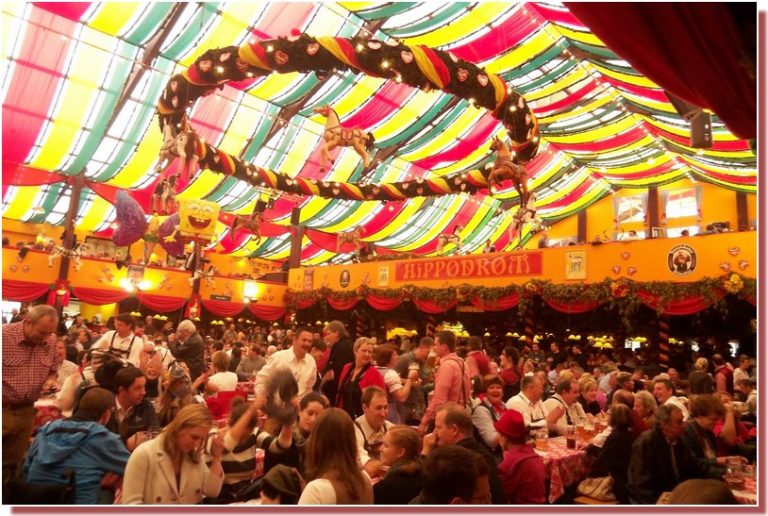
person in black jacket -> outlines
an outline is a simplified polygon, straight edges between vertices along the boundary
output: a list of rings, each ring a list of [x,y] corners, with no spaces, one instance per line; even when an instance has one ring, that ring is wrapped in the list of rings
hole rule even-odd
[[[481,455],[488,466],[491,497],[491,504],[506,504],[506,499],[499,475],[499,471],[493,456],[485,445],[474,438],[473,433],[473,426],[471,418],[462,407],[455,403],[450,402],[443,405],[435,415],[435,428],[433,432],[424,436],[422,456],[428,456],[434,447],[440,447],[448,445],[457,445]]]
[[[419,457],[420,440],[417,430],[404,425],[397,425],[386,431],[381,448],[381,458],[382,464],[390,468],[384,477],[374,485],[374,504],[390,505],[407,504],[421,492],[422,486],[421,464]]]
[[[718,419],[725,416],[725,408],[721,401],[712,394],[702,394],[691,399],[690,417],[682,436],[682,441],[693,457],[700,469],[707,472],[707,476],[713,478],[720,478],[725,472],[725,457],[716,457],[717,439],[713,431],[714,426]]]
[[[204,356],[204,346],[203,339],[196,330],[194,323],[187,319],[180,322],[177,328],[178,341],[169,345],[170,350],[176,360],[185,362],[189,368],[190,372],[190,376],[193,380],[197,378],[205,371]]]
[[[630,504],[655,504],[663,492],[673,490],[680,482],[692,478],[708,478],[707,473],[701,470],[681,440],[685,427],[682,411],[674,405],[669,404],[658,407],[656,414],[656,425],[653,429],[645,431],[634,441],[628,472],[628,489]]]
[[[613,479],[613,494],[620,503],[629,503],[629,496],[627,490],[627,477],[634,439],[630,430],[633,421],[631,410],[623,404],[614,404],[610,410],[610,417],[611,431],[590,471],[588,477],[601,477],[610,475]]]
[[[335,407],[335,402],[337,398],[338,384],[344,365],[355,360],[353,349],[353,341],[349,335],[344,325],[341,321],[335,320],[328,323],[323,330],[323,338],[326,344],[331,347],[331,350],[327,364],[322,374],[321,385],[321,391],[330,401]]]
[[[129,365],[118,370],[114,377],[115,409],[111,418],[106,425],[109,430],[119,435],[129,451],[133,451],[138,445],[150,438],[147,432],[159,430],[159,422],[153,406],[145,397],[146,377],[140,369]]]

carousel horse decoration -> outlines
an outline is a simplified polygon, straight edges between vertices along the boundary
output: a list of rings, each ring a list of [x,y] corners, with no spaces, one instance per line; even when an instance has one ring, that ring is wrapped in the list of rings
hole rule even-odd
[[[274,209],[275,198],[271,198],[267,201],[259,199],[255,204],[253,212],[249,217],[237,215],[234,215],[230,226],[230,235],[233,239],[238,226],[248,230],[254,234],[256,238],[256,244],[260,243],[261,237],[260,230],[260,226],[264,219],[264,211],[268,209]]]
[[[372,132],[365,133],[361,128],[348,128],[341,125],[338,115],[330,105],[314,108],[313,111],[326,118],[325,130],[323,134],[323,141],[322,149],[323,165],[326,163],[334,164],[334,160],[330,157],[330,151],[339,146],[352,147],[362,159],[365,168],[369,167],[371,159],[368,153],[372,148],[375,140]],[[325,173],[324,166],[320,169],[320,173]]]
[[[444,233],[439,235],[438,240],[438,246],[437,250],[438,254],[442,254],[444,248],[447,244],[452,243],[456,244],[456,250],[458,253],[461,249],[461,239],[460,234],[464,227],[460,225],[455,225],[453,231],[450,233]]]
[[[81,256],[86,255],[90,252],[90,245],[83,243],[75,245],[73,249],[68,249],[60,245],[53,247],[48,258],[48,263],[49,267],[52,267],[56,258],[62,256],[72,259],[74,264],[74,270],[79,271],[82,266]]]
[[[490,147],[491,150],[497,152],[497,157],[493,165],[491,172],[488,177],[488,183],[492,185],[497,184],[506,179],[510,179],[518,193],[520,198],[520,206],[528,204],[528,197],[527,174],[524,167],[514,162],[512,158],[510,150],[506,143],[495,137],[494,137]]]
[[[151,204],[151,208],[153,212],[165,215],[168,215],[177,209],[177,205],[175,197],[176,193],[175,188],[177,179],[180,177],[180,174],[175,174],[168,178],[163,179],[157,183],[153,192]]]
[[[536,192],[532,192],[528,197],[528,200],[525,206],[518,208],[509,227],[509,234],[510,240],[516,232],[526,224],[531,224],[531,231],[535,233],[543,229],[543,221],[537,214],[535,203],[537,196]]]
[[[197,169],[201,156],[205,154],[205,148],[202,140],[199,136],[192,128],[185,115],[180,125],[181,131],[177,132],[173,124],[168,121],[163,126],[164,141],[159,154],[159,160],[156,169],[159,172],[167,168],[175,157],[181,158],[180,175],[187,181],[191,174]]]
[[[255,212],[250,216],[235,215],[230,226],[230,236],[234,239],[235,231],[239,228],[246,229],[253,233],[256,238],[255,243],[257,244],[261,241],[260,226],[261,222],[263,222],[263,213],[259,212]]]
[[[339,253],[339,250],[342,245],[347,243],[352,244],[358,249],[362,244],[361,240],[362,232],[360,227],[356,227],[353,231],[340,233],[337,234],[336,249],[336,253]]]
[[[215,287],[215,283],[214,276],[217,272],[217,269],[205,259],[200,259],[200,265],[194,272],[192,276],[189,280],[190,286],[194,286],[194,282],[199,279],[203,279],[207,282],[210,287]]]

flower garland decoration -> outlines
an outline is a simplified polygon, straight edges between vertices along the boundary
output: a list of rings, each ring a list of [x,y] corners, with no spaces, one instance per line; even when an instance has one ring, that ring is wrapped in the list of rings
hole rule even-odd
[[[638,293],[642,291],[658,298],[657,311],[663,312],[666,305],[675,300],[696,297],[703,297],[718,309],[726,302],[717,293],[724,291],[747,298],[756,296],[757,281],[752,278],[744,278],[737,274],[732,274],[724,278],[705,278],[692,283],[658,282],[639,283],[628,280],[614,280],[607,278],[601,282],[588,284],[557,284],[547,280],[531,280],[523,284],[513,284],[497,287],[486,287],[466,284],[441,288],[420,287],[410,284],[396,288],[373,288],[363,285],[348,291],[334,291],[326,287],[315,290],[300,291],[288,289],[285,296],[285,301],[289,309],[296,309],[298,305],[303,305],[330,297],[336,300],[344,300],[356,297],[361,300],[370,295],[383,298],[394,299],[431,301],[437,304],[446,305],[459,301],[476,299],[484,303],[490,303],[506,296],[519,295],[518,311],[523,314],[528,307],[537,306],[542,299],[555,300],[564,304],[595,302],[606,305],[610,309],[617,309],[627,329],[631,329],[633,316],[643,303]],[[621,295],[615,295],[617,288]]]
[[[729,293],[734,294],[738,294],[744,287],[744,283],[740,275],[734,273],[726,276],[723,282],[723,288]]]
[[[314,37],[294,31],[289,37],[258,41],[254,38],[241,45],[207,50],[184,72],[174,75],[166,85],[157,105],[161,132],[167,135],[166,126],[172,126],[175,132],[188,131],[186,115],[198,99],[211,93],[229,83],[246,84],[257,77],[272,73],[313,72],[322,78],[334,70],[350,70],[403,83],[426,90],[438,89],[466,100],[473,106],[487,109],[508,129],[515,160],[522,164],[533,160],[538,150],[540,134],[538,121],[525,99],[497,75],[486,71],[450,53],[420,45],[408,46],[394,40],[386,42],[366,38]],[[197,138],[195,154],[200,167],[235,177],[254,186],[263,186],[293,194],[352,200],[401,200],[409,197],[443,195],[464,192],[471,194],[488,187],[489,170],[485,169],[433,179],[377,184],[340,183],[288,177],[243,161]]]

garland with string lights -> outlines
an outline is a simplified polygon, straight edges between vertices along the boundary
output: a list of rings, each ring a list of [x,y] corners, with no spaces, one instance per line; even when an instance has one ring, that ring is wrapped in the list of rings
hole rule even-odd
[[[370,296],[378,298],[427,301],[447,305],[473,300],[491,305],[499,299],[510,296],[518,297],[516,305],[521,314],[525,314],[534,299],[539,299],[556,302],[560,305],[591,303],[617,309],[626,328],[631,328],[633,317],[648,295],[655,298],[655,308],[658,314],[664,313],[670,305],[681,300],[696,298],[705,302],[702,307],[714,306],[718,310],[725,309],[724,294],[737,295],[746,299],[756,299],[757,279],[744,277],[734,273],[718,277],[707,277],[695,282],[685,283],[656,281],[650,282],[637,282],[626,279],[606,279],[600,282],[587,284],[558,284],[548,280],[531,280],[523,284],[513,284],[497,287],[474,286],[466,284],[441,288],[422,287],[410,284],[394,288],[373,288],[363,285],[353,290],[336,291],[326,287],[310,290],[298,290],[288,289],[283,299],[289,309],[293,310],[311,305],[322,300],[344,301],[354,299],[363,300]]]
[[[157,106],[161,132],[170,124],[177,132],[187,130],[185,115],[198,99],[211,93],[228,83],[244,81],[272,73],[313,72],[321,78],[336,70],[350,70],[407,84],[427,91],[438,89],[466,100],[475,107],[488,109],[508,130],[515,162],[522,163],[530,162],[537,153],[540,135],[538,121],[525,100],[499,77],[451,54],[421,45],[408,46],[396,41],[383,42],[364,38],[313,37],[294,31],[291,36],[262,41],[253,39],[240,46],[230,46],[206,51],[184,72],[174,75],[165,87]],[[199,139],[195,152],[201,167],[237,178],[257,187],[266,187],[297,195],[311,195],[334,199],[395,201],[413,197],[465,193],[472,194],[489,187],[488,176],[491,170],[481,169],[439,178],[377,184],[363,184],[319,181],[315,179],[293,178],[247,163]]]

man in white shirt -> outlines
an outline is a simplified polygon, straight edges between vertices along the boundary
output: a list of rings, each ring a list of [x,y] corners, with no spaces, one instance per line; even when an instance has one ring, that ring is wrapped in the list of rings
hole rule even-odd
[[[653,389],[653,394],[657,401],[659,406],[667,404],[673,405],[676,407],[682,412],[684,421],[688,419],[689,415],[688,410],[679,398],[674,395],[674,388],[671,382],[666,379],[656,380]]]
[[[739,380],[748,378],[750,377],[749,373],[750,365],[749,356],[742,354],[738,358],[738,367],[734,370],[733,375],[733,383],[735,387],[737,385]]]
[[[295,334],[292,346],[288,349],[275,352],[270,356],[266,365],[257,373],[255,387],[256,394],[265,394],[267,381],[273,371],[281,368],[290,370],[297,382],[299,391],[298,395],[299,399],[313,390],[316,379],[317,370],[314,358],[308,353],[310,349],[313,339],[312,331],[307,328],[300,328]]]
[[[381,468],[382,464],[380,457],[380,447],[383,442],[385,434],[394,424],[386,420],[388,409],[387,393],[378,386],[369,386],[363,390],[361,399],[363,414],[354,421],[359,463],[372,479],[383,475]]]
[[[141,358],[141,354],[146,345],[149,349],[145,350],[150,352],[153,348],[152,344],[147,344],[142,337],[134,333],[135,323],[134,317],[127,313],[123,313],[115,316],[114,323],[116,329],[108,331],[95,343],[93,347],[117,356],[128,362],[136,367],[140,366]]]
[[[563,415],[553,424],[548,425],[551,433],[559,435],[565,435],[573,432],[574,426],[587,420],[586,415],[581,405],[577,400],[579,393],[579,389],[578,382],[571,380],[563,380],[558,383],[555,388],[556,394],[545,401],[543,405],[546,410],[551,413],[556,408],[561,406],[564,410]]]
[[[531,430],[537,430],[541,428],[548,428],[550,424],[553,424],[564,415],[565,409],[559,405],[554,407],[551,411],[546,408],[541,401],[541,396],[543,391],[543,387],[539,379],[533,376],[524,376],[521,382],[521,392],[508,400],[506,404],[507,409],[512,409],[516,410],[522,414],[526,425]]]

